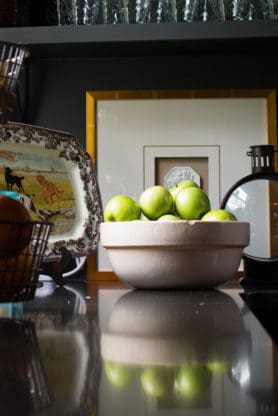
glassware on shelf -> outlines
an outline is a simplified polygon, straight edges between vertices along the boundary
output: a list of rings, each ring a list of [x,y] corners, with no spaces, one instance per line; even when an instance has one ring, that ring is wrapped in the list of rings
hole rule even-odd
[[[225,20],[225,6],[223,0],[185,0],[179,2],[177,10],[177,20],[181,22],[206,21],[221,20],[219,21]]]
[[[274,20],[278,20],[278,0],[272,0],[273,14],[273,18]]]
[[[252,20],[256,19],[261,20],[271,20],[275,19],[275,10],[278,9],[278,0],[226,0],[228,1],[220,0],[179,0],[177,3],[177,21],[182,22],[202,21],[219,20]],[[275,7],[275,3],[277,3],[276,9]]]
[[[277,0],[233,0],[229,0],[226,4],[226,20],[252,20],[256,19],[261,20],[274,19],[274,2]]]
[[[104,0],[103,3],[104,19],[105,23],[112,24],[118,24],[129,23],[129,1],[127,0]]]
[[[78,25],[83,25],[100,24],[104,23],[103,16],[103,0],[40,0],[40,3],[36,0],[31,0],[31,22],[32,26],[55,26]]]
[[[57,7],[58,21],[58,25],[76,25],[78,24],[77,15],[77,10],[78,6],[76,0],[57,0]]]
[[[78,24],[84,24],[82,25],[93,24],[100,24],[104,23],[103,2],[102,0],[80,0],[79,2],[78,15]]]
[[[58,25],[78,25],[103,23],[112,24],[139,23],[153,23],[176,22],[176,0],[57,0]]]
[[[176,0],[160,0],[156,2],[156,3],[154,19],[155,23],[176,22],[176,10],[177,12],[176,4]]]
[[[83,25],[98,24],[103,23],[103,4],[102,0],[57,0],[57,5],[58,25]]]
[[[240,20],[274,20],[278,18],[278,0],[39,0],[28,0],[30,3],[31,25],[35,26],[64,25],[120,24],[136,23],[140,24],[149,23],[161,23],[178,22]],[[18,0],[13,0],[13,3],[18,2]]]
[[[152,0],[131,0],[129,3],[129,19],[130,23],[140,23],[138,24],[146,23],[150,23],[151,21],[152,4]]]
[[[153,23],[176,22],[177,20],[176,16],[177,12],[176,0],[130,0],[128,3],[128,7],[129,23]]]

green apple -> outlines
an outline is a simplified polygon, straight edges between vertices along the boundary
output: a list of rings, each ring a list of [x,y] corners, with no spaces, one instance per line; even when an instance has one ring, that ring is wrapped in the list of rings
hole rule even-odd
[[[174,200],[177,194],[182,188],[187,187],[199,187],[195,182],[189,179],[184,179],[186,180],[183,180],[171,187],[169,190],[172,195]]]
[[[237,220],[236,216],[232,213],[226,210],[222,209],[215,209],[207,212],[201,219],[201,220],[206,221],[237,221]]]
[[[211,382],[211,373],[205,366],[197,365],[187,366],[182,366],[179,370],[176,377],[175,382],[175,387],[179,392],[183,396],[188,399],[194,398],[200,395],[203,391],[207,389]]]
[[[105,361],[105,363],[104,367],[107,378],[114,386],[119,387],[125,387],[129,385],[134,379],[136,374],[136,371],[134,367],[131,367],[121,363],[117,363],[110,361]]]
[[[159,217],[157,221],[160,222],[166,222],[179,220],[181,219],[177,216],[172,214],[165,214],[160,217]]]
[[[204,214],[206,214],[210,209],[210,202],[209,198],[205,192],[201,188],[197,187],[183,187],[177,194],[175,198],[175,208],[177,213],[180,218],[187,220],[198,220],[202,218]]]
[[[150,219],[148,218],[141,212],[140,220],[143,221],[150,221]]]
[[[230,368],[229,362],[224,360],[212,360],[206,363],[208,364],[206,365],[209,370],[214,373],[223,373],[227,372]]]
[[[147,367],[142,371],[141,378],[141,383],[142,387],[146,394],[151,396],[160,397],[164,395],[172,388],[174,381],[174,373],[172,368],[168,367],[152,366],[154,367]]]
[[[140,207],[137,202],[133,199],[126,195],[116,195],[109,200],[105,207],[104,212],[104,222],[110,222],[114,221],[118,222],[127,221],[139,220],[141,215],[141,211]]]
[[[139,200],[139,204],[144,215],[152,220],[156,220],[160,217],[165,214],[171,213],[173,206],[173,198],[169,190],[162,186],[157,185],[148,188],[143,191],[140,196]]]

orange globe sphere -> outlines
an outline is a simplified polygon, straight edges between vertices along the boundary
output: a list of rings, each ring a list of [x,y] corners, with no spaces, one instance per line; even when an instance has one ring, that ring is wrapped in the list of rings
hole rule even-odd
[[[17,255],[26,247],[30,240],[32,231],[32,227],[31,218],[27,209],[18,201],[10,197],[4,196],[0,196],[0,257],[8,257]]]
[[[32,254],[28,253],[28,248],[25,248],[18,256],[10,257],[0,257],[0,281],[4,283],[2,284],[6,287],[14,286],[15,291],[20,290],[32,280],[34,266],[33,263],[33,258]]]

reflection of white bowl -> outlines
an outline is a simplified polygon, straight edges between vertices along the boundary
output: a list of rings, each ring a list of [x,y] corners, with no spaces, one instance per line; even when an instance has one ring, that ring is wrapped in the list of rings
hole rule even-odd
[[[248,222],[226,221],[211,222],[207,221],[176,221],[168,222],[146,221],[133,221],[129,222],[110,222],[102,223],[100,229],[101,245],[106,248],[114,271],[119,278],[137,288],[151,288],[155,289],[178,288],[207,288],[215,286],[231,279],[238,269],[244,247],[248,246],[250,230]]]
[[[181,364],[187,362],[197,362],[204,363],[211,359],[226,360],[231,363],[237,361],[241,356],[245,357],[249,350],[248,335],[244,327],[240,309],[231,297],[217,290],[199,291],[147,291],[135,290],[121,297],[114,307],[111,314],[106,331],[101,335],[101,352],[104,359],[128,364],[153,365],[163,364],[170,365]]]

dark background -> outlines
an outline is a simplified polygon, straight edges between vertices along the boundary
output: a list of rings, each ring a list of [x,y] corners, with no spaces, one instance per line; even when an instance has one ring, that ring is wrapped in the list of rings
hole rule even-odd
[[[48,43],[25,42],[31,52],[20,78],[20,107],[17,96],[14,105],[14,110],[9,117],[19,121],[65,131],[72,133],[81,143],[85,144],[86,116],[86,91],[99,90],[181,89],[278,89],[278,65],[277,61],[278,43],[278,21],[273,24],[274,31],[271,36],[260,36],[260,26],[254,28],[252,37],[244,34],[245,26],[240,27],[243,36],[235,37],[229,36],[229,26],[217,36],[210,35],[214,26],[203,24],[201,34],[197,31],[190,40],[187,35],[175,37],[171,34],[175,25],[153,25],[153,36],[141,34],[139,40],[129,39],[128,25],[115,25],[120,27],[115,33],[115,41],[108,26],[100,25],[103,29],[103,41],[94,42],[92,31],[92,42],[76,42],[56,43],[53,39]],[[155,26],[167,30],[163,40],[156,38]],[[4,33],[7,38],[13,32]]]

